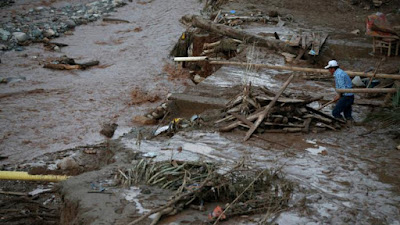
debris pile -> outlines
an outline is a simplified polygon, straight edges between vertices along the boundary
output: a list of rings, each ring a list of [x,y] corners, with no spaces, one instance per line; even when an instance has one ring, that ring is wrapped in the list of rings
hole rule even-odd
[[[251,83],[244,86],[243,92],[232,99],[227,105],[223,113],[223,118],[214,122],[217,124],[229,122],[229,124],[222,127],[219,131],[229,131],[237,127],[242,127],[256,130],[260,133],[268,132],[269,133],[285,133],[302,132],[307,133],[311,131],[316,132],[322,131],[327,129],[332,130],[340,129],[340,124],[345,122],[334,118],[306,105],[323,98],[322,97],[314,98],[307,96],[299,96],[295,98],[282,94],[280,96],[263,87],[256,90],[251,88]],[[268,109],[264,117],[260,121],[260,116]],[[257,124],[252,122],[258,118]]]
[[[116,176],[116,180],[121,184],[127,186],[141,184],[154,185],[161,188],[174,190],[176,194],[167,204],[151,211],[129,224],[135,224],[153,214],[156,214],[152,224],[156,224],[162,215],[168,215],[175,214],[187,207],[203,210],[207,202],[230,202],[223,212],[219,212],[220,218],[212,214],[209,216],[210,222],[220,219],[224,217],[228,219],[234,216],[258,213],[270,212],[270,215],[288,207],[288,202],[291,198],[293,189],[293,184],[282,177],[280,171],[270,170],[261,170],[248,168],[241,162],[228,171],[223,173],[219,173],[224,168],[218,168],[215,164],[200,162],[180,162],[176,161],[154,162],[143,159],[134,164],[131,168],[124,171],[119,170]]]

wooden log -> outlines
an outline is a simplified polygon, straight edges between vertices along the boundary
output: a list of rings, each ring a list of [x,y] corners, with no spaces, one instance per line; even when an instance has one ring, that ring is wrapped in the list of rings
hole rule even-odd
[[[288,128],[283,128],[283,130],[288,132],[291,133],[301,132],[302,130],[302,128],[292,128],[286,127]]]
[[[297,54],[298,50],[288,45],[284,42],[279,40],[273,39],[267,39],[261,36],[252,34],[224,25],[220,24],[216,24],[209,20],[206,20],[199,16],[194,15],[188,17],[191,17],[192,25],[221,35],[226,36],[243,41],[247,43],[253,43],[259,46],[265,47],[276,51],[281,50],[279,51],[288,52],[293,54]],[[184,16],[187,17],[189,16]]]
[[[215,65],[230,65],[235,66],[248,67],[250,66],[254,68],[265,68],[279,70],[284,70],[295,71],[304,72],[315,73],[330,74],[329,70],[324,69],[308,68],[289,66],[274,65],[266,64],[258,64],[241,62],[223,61],[212,61],[212,60],[208,63]],[[369,73],[350,71],[345,71],[348,75],[352,77],[356,76],[365,77],[373,77],[373,73]],[[393,79],[400,80],[400,74],[376,74],[375,77],[378,78]]]
[[[270,126],[274,126],[287,127],[292,127],[303,128],[304,126],[305,125],[294,124],[288,123],[290,124],[274,123],[268,122],[264,122],[264,125]]]
[[[339,93],[396,93],[397,91],[397,89],[395,88],[355,88],[351,89],[336,89],[336,92]]]
[[[334,99],[326,103],[317,109],[318,111],[333,103],[337,100]]]
[[[177,62],[192,61],[204,61],[208,60],[208,57],[206,56],[193,56],[191,57],[174,57],[174,61]]]
[[[294,78],[294,77],[293,73],[289,78],[283,85],[274,98],[264,109],[259,116],[256,122],[255,123],[247,133],[244,139],[244,141],[248,140],[253,133],[264,119],[269,114],[272,107],[273,107],[280,96],[284,91],[290,83]]]

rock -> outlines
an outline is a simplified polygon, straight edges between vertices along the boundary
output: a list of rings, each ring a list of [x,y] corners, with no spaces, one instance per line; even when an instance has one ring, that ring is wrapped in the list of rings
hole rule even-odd
[[[69,19],[71,20],[67,20],[64,22],[67,26],[67,28],[71,29],[75,27],[76,25],[76,24],[73,20]]]
[[[101,129],[100,134],[104,135],[106,137],[111,138],[114,134],[115,131],[118,126],[118,124],[113,123],[111,124],[104,124],[102,130]]]
[[[11,33],[8,31],[0,28],[0,37],[3,41],[7,41],[9,38]]]
[[[71,170],[79,168],[79,166],[77,162],[71,157],[67,157],[63,159],[58,163],[57,164],[57,168],[63,170]]]
[[[0,50],[7,50],[8,48],[6,45],[0,44]]]
[[[28,37],[26,33],[22,32],[15,32],[11,34],[13,35],[13,37],[19,42],[24,42],[28,40]]]
[[[52,29],[48,29],[44,31],[43,35],[46,37],[51,37],[55,36],[56,32]]]
[[[351,31],[351,34],[358,35],[360,34],[360,30],[358,29]]]
[[[136,123],[143,125],[153,125],[157,124],[157,121],[154,119],[149,118],[145,116],[137,116],[133,118],[133,122]]]
[[[398,145],[397,148],[397,150],[400,150],[400,145]]]
[[[61,50],[59,46],[56,46],[52,49],[57,52],[61,52]]]
[[[205,78],[201,77],[200,75],[196,74],[193,79],[193,81],[197,84],[203,81]]]
[[[45,8],[40,6],[38,7],[37,8],[36,6],[35,11],[41,11]]]
[[[31,32],[31,36],[35,38],[39,38],[42,34],[42,31],[38,29],[32,29]]]
[[[141,194],[151,194],[151,190],[148,188],[147,187],[143,187],[141,191]]]

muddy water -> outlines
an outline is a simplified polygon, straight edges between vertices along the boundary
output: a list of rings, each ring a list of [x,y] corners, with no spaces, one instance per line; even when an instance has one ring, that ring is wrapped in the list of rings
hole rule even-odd
[[[343,132],[327,132],[319,134],[299,135],[278,135],[270,134],[268,138],[291,145],[290,149],[286,149],[255,140],[250,140],[250,145],[236,142],[242,136],[240,132],[224,135],[214,132],[203,132],[199,131],[181,132],[169,139],[161,138],[149,141],[142,141],[140,148],[131,137],[126,137],[122,140],[128,148],[145,153],[151,152],[155,160],[198,160],[218,162],[222,165],[229,165],[244,157],[248,164],[265,168],[281,167],[289,179],[298,183],[292,203],[295,208],[283,213],[278,220],[279,224],[368,224],[372,223],[395,224],[400,223],[399,212],[400,199],[398,189],[400,184],[395,180],[382,180],[381,176],[373,171],[379,168],[382,173],[397,177],[400,167],[398,161],[400,154],[395,148],[395,143],[390,138],[380,135],[373,139],[356,140],[365,129],[361,127],[355,127]],[[182,146],[182,153],[176,150]],[[231,224],[240,224],[230,220]],[[387,143],[382,145],[377,142]]]
[[[149,92],[157,94],[163,99],[168,92],[177,90],[182,84],[167,81],[167,75],[161,70],[165,60],[176,39],[186,29],[177,22],[186,13],[197,13],[200,8],[199,1],[173,1],[161,0],[137,3],[133,1],[110,16],[127,20],[131,23],[113,24],[99,21],[76,28],[73,35],[59,38],[54,41],[69,44],[61,53],[46,52],[40,44],[30,46],[21,52],[9,51],[1,54],[0,75],[7,77],[25,76],[27,81],[10,84],[1,84],[0,94],[19,93],[0,99],[0,143],[1,155],[10,157],[6,163],[13,163],[32,158],[42,154],[82,145],[104,141],[99,132],[103,123],[116,122],[122,128],[131,127],[133,116],[143,114],[146,108],[159,104],[136,106],[130,106],[130,91],[137,87]],[[83,71],[57,71],[42,68],[42,62],[47,58],[62,55],[76,58],[78,62],[99,60],[101,66]],[[17,9],[22,7],[29,8],[29,3],[21,1],[21,6],[16,3],[13,7]],[[37,89],[45,89],[36,93],[25,93]],[[56,6],[66,3],[58,0]],[[38,2],[33,1],[31,6],[37,6]],[[141,32],[135,32],[134,28],[140,28]]]

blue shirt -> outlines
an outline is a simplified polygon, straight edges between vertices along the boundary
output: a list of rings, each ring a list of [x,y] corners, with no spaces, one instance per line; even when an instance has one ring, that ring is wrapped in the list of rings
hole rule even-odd
[[[352,82],[350,78],[346,72],[339,68],[334,72],[336,90],[337,89],[351,89],[352,87]],[[341,95],[346,96],[351,96],[355,94],[351,93],[344,93]]]

